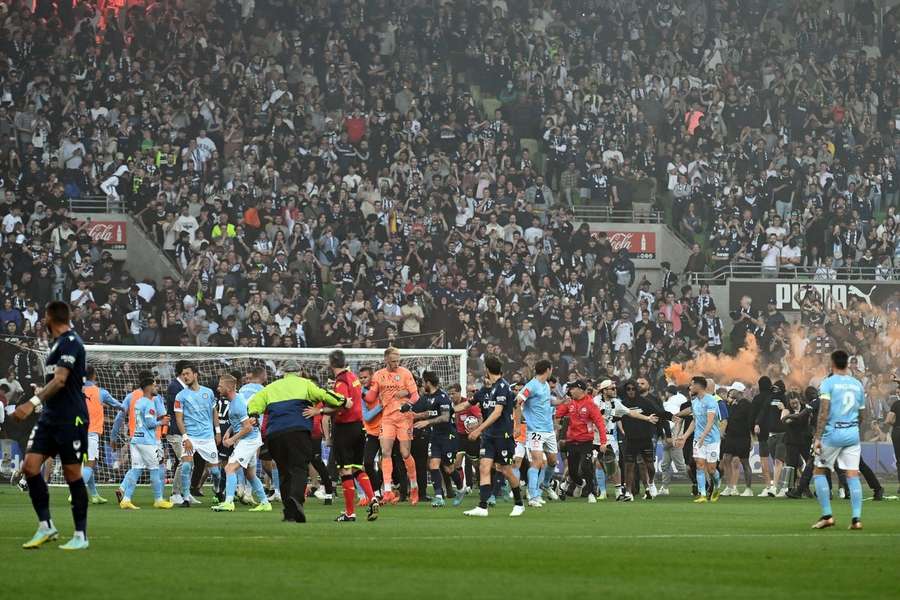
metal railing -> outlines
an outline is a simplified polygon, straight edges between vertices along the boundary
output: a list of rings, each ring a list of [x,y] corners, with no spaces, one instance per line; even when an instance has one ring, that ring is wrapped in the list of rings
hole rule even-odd
[[[104,213],[125,214],[127,209],[123,198],[116,199],[112,197],[103,195],[91,195],[78,198],[69,198],[69,211],[74,214],[81,213]]]
[[[795,269],[777,268],[763,268],[762,262],[750,263],[728,264],[716,270],[707,272],[694,272],[686,274],[689,282],[694,285],[708,284],[713,285],[725,285],[730,278],[751,279],[775,279],[815,281],[876,280],[900,281],[900,267],[845,267],[835,268],[802,266]]]
[[[648,205],[648,206],[622,210],[596,206],[575,206],[574,211],[577,219],[590,222],[635,223],[663,224],[665,214],[661,211]]]

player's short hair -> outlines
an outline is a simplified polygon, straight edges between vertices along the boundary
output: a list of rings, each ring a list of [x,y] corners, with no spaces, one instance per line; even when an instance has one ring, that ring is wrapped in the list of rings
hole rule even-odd
[[[191,363],[186,360],[180,360],[175,363],[175,370],[176,374],[180,374],[185,368],[191,367]]]
[[[846,351],[842,350],[835,350],[831,355],[831,359],[832,363],[836,369],[842,370],[847,368],[849,361],[849,355]]]
[[[484,364],[485,368],[490,374],[495,375],[501,375],[503,366],[501,360],[497,357],[493,355],[488,355],[484,360]]]
[[[433,371],[427,370],[422,373],[422,378],[423,382],[429,383],[435,387],[439,387],[440,383],[439,377],[437,373]]]
[[[699,376],[695,376],[691,379],[692,383],[693,383],[704,387],[705,389],[708,385],[708,381],[705,377]]]
[[[346,357],[343,351],[338,349],[332,351],[329,355],[329,363],[332,368],[346,368]]]
[[[155,383],[155,379],[152,377],[144,377],[140,379],[140,383],[139,385],[141,390],[143,390]]]
[[[224,374],[220,376],[219,381],[230,385],[236,388],[237,380],[233,375],[229,374]]]
[[[447,389],[451,392],[460,392],[461,394],[462,389],[460,384],[458,383],[452,383]]]
[[[190,369],[194,374],[198,373],[196,366],[194,363],[188,361],[184,361],[181,366],[181,367],[178,372],[179,374],[185,370],[186,369]]]
[[[389,355],[394,354],[399,354],[399,350],[396,347],[390,346],[384,350],[384,356],[386,359]]]
[[[373,368],[368,366],[364,366],[359,369],[359,373],[361,374],[364,372],[371,373],[369,374],[373,373]]]
[[[268,374],[265,366],[261,365],[256,365],[248,369],[248,373],[253,377],[258,380],[259,383],[266,382]]]
[[[535,363],[534,370],[537,375],[540,375],[548,371],[552,366],[550,361],[545,359],[541,359]]]
[[[93,380],[96,374],[96,371],[94,366],[89,364],[86,368],[85,375],[86,379]]]
[[[67,325],[70,323],[71,315],[71,311],[69,306],[66,302],[55,300],[47,303],[45,307],[45,314],[51,323],[59,325]]]

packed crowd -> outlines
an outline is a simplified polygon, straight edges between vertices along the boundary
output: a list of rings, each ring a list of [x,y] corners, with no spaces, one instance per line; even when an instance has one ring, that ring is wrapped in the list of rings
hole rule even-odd
[[[76,327],[87,342],[167,345],[468,347],[476,360],[487,352],[526,365],[546,355],[564,379],[573,374],[645,377],[662,390],[666,364],[744,343],[745,321],[728,334],[707,289],[664,267],[658,281],[638,281],[631,258],[573,218],[577,204],[621,210],[650,201],[665,212],[671,226],[697,245],[685,270],[698,273],[732,263],[757,263],[770,274],[801,268],[867,267],[876,279],[893,277],[897,251],[897,17],[889,12],[881,24],[871,2],[854,2],[846,13],[826,2],[671,2],[545,1],[335,3],[209,0],[186,7],[171,1],[114,10],[88,1],[57,9],[51,2],[0,4],[0,170],[4,299],[0,322],[6,336],[43,336],[37,308],[50,298],[64,298],[76,306]],[[89,239],[68,210],[68,199],[99,194],[125,208],[147,228],[178,267],[179,277],[153,282],[122,269],[100,243]],[[786,338],[775,324],[755,325],[762,347],[776,359]],[[496,98],[499,109],[486,115],[481,98]]]

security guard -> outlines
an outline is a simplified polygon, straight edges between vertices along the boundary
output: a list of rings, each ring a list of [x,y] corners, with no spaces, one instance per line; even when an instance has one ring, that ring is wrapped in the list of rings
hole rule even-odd
[[[319,402],[329,406],[342,407],[346,400],[336,393],[321,388],[308,379],[299,375],[300,365],[295,361],[290,361],[282,367],[283,377],[254,394],[248,405],[248,414],[253,418],[265,413],[265,443],[279,470],[280,476],[280,490],[283,502],[284,521],[301,523],[306,522],[303,506],[308,474],[308,466],[313,453],[311,437],[312,420],[304,415],[304,410]]]

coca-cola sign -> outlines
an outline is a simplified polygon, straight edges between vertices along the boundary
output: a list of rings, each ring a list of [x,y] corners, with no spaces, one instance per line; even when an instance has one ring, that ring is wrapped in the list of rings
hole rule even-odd
[[[629,251],[631,258],[636,259],[655,259],[657,255],[656,248],[656,236],[655,232],[649,231],[605,231],[607,236],[614,251],[618,251],[623,248]]]
[[[127,245],[126,221],[88,221],[84,227],[84,231],[92,240],[104,242],[104,248],[110,250],[125,250]]]

